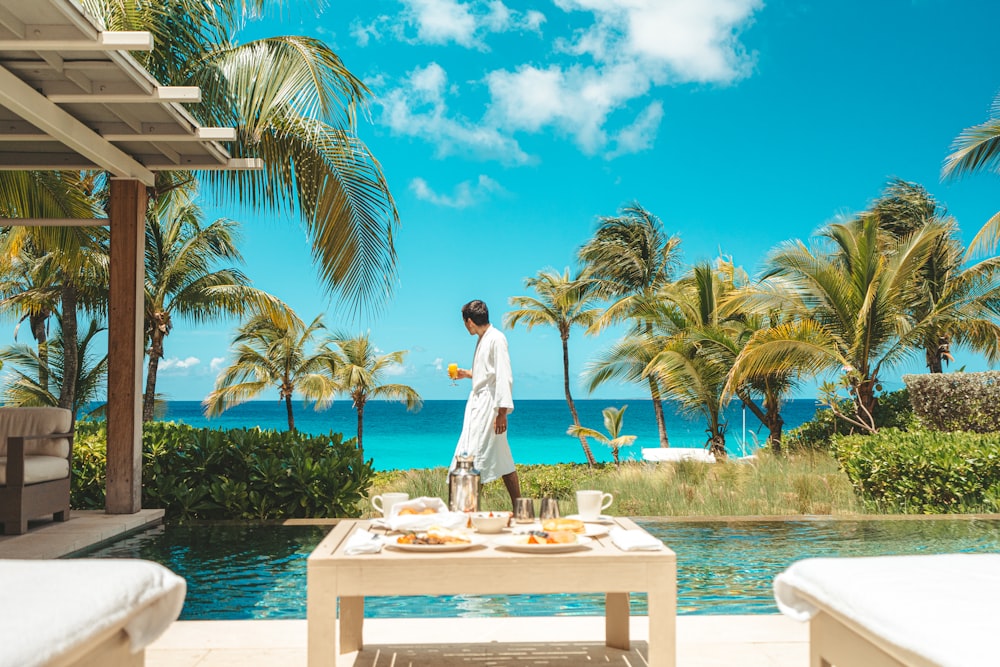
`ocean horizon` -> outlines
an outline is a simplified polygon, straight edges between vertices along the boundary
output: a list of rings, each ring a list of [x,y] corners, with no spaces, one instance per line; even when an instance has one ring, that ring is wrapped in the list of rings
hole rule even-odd
[[[461,430],[465,400],[428,400],[418,412],[408,412],[401,403],[372,400],[365,406],[363,440],[365,459],[372,459],[375,470],[386,470],[441,467],[449,465]],[[578,439],[565,434],[572,420],[566,400],[517,400],[509,421],[509,440],[515,463],[526,464],[584,463],[586,459]],[[165,413],[157,421],[175,421],[198,427],[229,429],[259,427],[263,429],[287,430],[287,422],[284,402],[276,401],[249,401],[211,419],[204,416],[200,401],[167,401]],[[575,401],[582,425],[605,433],[602,410],[607,407],[629,406],[624,414],[622,434],[637,436],[635,443],[620,450],[620,460],[641,460],[641,448],[659,446],[652,400],[581,399]],[[349,400],[338,400],[321,412],[297,400],[293,405],[296,428],[301,432],[313,434],[342,433],[345,439],[356,437],[358,417]],[[752,453],[767,436],[767,431],[751,412],[731,403],[725,414],[727,421],[727,450],[733,457]],[[676,447],[705,447],[707,438],[704,421],[700,416],[679,415],[675,403],[663,402],[669,445]],[[813,417],[818,406],[814,399],[793,399],[783,403],[782,412],[786,430],[796,427]],[[613,462],[611,449],[590,438],[590,447],[597,461]]]

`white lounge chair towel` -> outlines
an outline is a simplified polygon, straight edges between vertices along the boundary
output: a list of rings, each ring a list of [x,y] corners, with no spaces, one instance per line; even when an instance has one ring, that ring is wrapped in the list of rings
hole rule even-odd
[[[132,653],[140,651],[161,635],[180,614],[186,592],[186,581],[158,563],[131,559],[68,559],[64,560],[0,560],[0,667],[34,667],[46,664],[107,631],[120,627],[128,634]]]
[[[655,447],[657,448],[642,448],[642,454],[643,460],[649,462],[674,462],[686,460],[692,460],[712,463],[716,462],[715,456],[707,450],[702,448]]]
[[[774,579],[775,598],[780,611],[799,620],[808,620],[820,610],[828,611],[861,627],[908,657],[905,664],[923,667],[979,667],[997,662],[997,631],[1000,627],[1000,554],[951,554],[946,555],[890,556],[854,558],[814,558],[796,562]]]

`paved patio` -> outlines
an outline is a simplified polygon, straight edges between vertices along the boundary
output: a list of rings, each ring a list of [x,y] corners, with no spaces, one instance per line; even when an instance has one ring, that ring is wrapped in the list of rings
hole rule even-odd
[[[69,520],[60,523],[50,520],[29,522],[29,531],[21,535],[0,535],[0,559],[46,559],[59,558],[95,545],[114,540],[124,535],[162,523],[164,513],[163,509],[146,509],[134,514],[108,514],[102,510],[71,510]]]

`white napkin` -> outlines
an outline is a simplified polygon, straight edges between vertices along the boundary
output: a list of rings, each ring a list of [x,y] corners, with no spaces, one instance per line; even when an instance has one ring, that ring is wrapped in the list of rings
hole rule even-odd
[[[382,541],[379,535],[363,529],[358,529],[348,538],[344,552],[347,555],[354,555],[370,553],[379,553],[382,547]]]
[[[665,547],[663,542],[641,529],[624,529],[616,526],[611,528],[609,532],[612,542],[619,548],[625,551],[652,550],[659,550]]]
[[[448,511],[448,507],[440,498],[430,497],[420,497],[393,505],[389,514],[385,519],[385,523],[392,531],[424,531],[433,526],[440,526],[445,528],[454,529],[466,527],[469,519],[465,513]],[[428,508],[435,511],[430,514],[406,514],[400,515],[400,511],[408,507],[420,513]]]

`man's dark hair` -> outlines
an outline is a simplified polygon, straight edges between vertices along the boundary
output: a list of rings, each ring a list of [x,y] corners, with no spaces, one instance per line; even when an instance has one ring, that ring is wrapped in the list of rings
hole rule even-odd
[[[487,306],[482,300],[473,300],[466,304],[462,308],[462,314],[463,320],[471,319],[476,326],[481,326],[489,323],[489,314]]]

